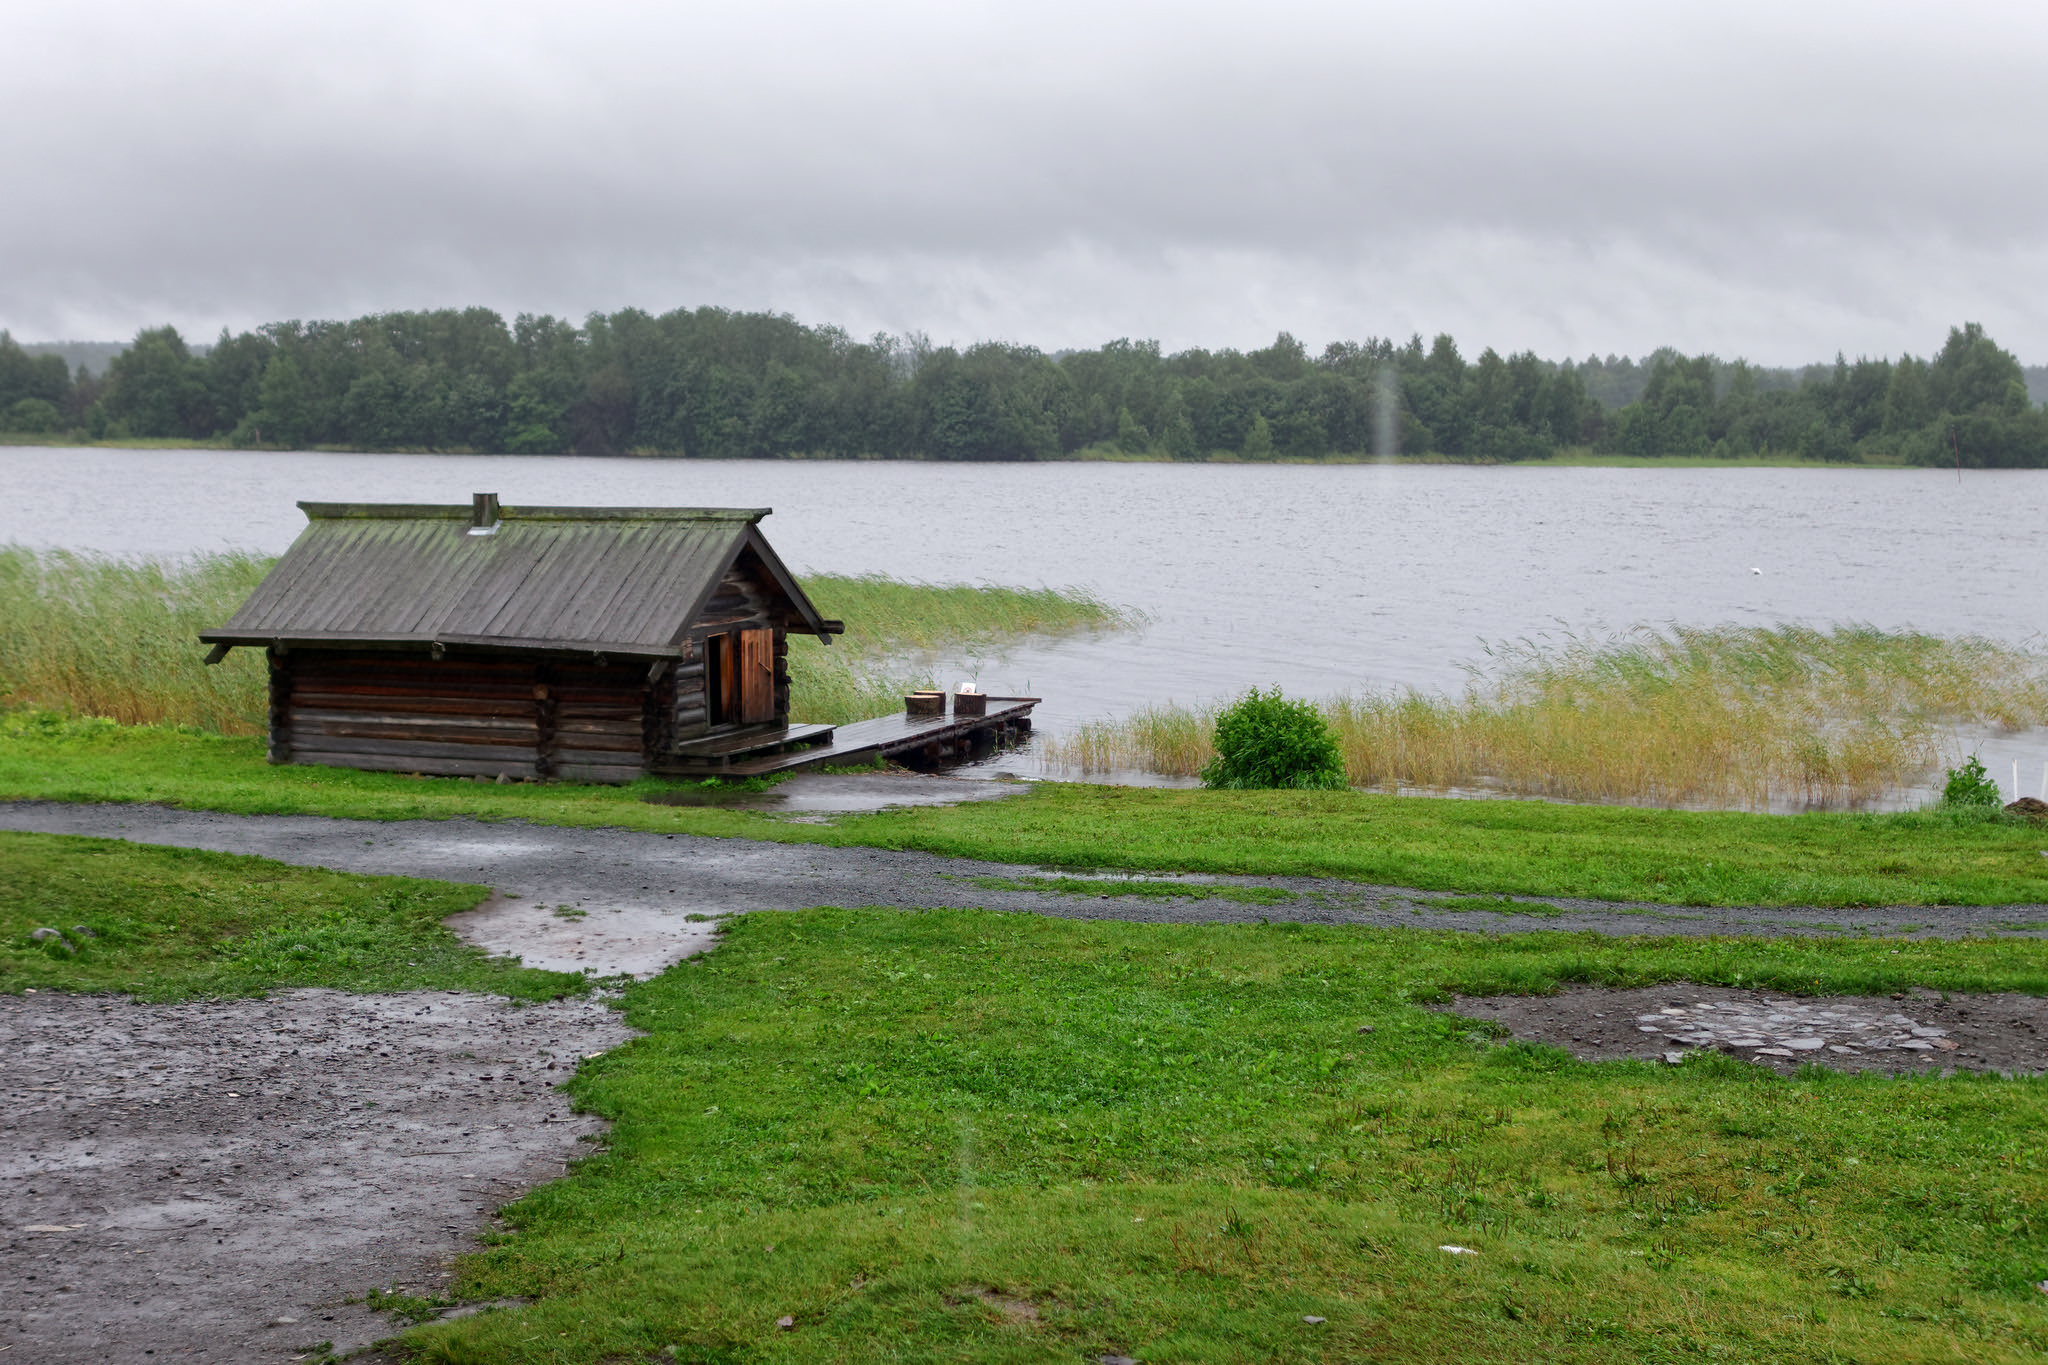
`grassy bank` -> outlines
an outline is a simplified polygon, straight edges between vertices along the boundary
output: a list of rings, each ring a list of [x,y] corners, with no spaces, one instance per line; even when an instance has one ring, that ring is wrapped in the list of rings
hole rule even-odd
[[[840,817],[830,825],[792,823],[756,812],[647,804],[659,786],[493,785],[315,767],[267,766],[258,740],[18,713],[0,717],[0,799],[155,802],[249,814],[313,814],[368,819],[519,819],[564,826],[604,826],[780,841],[916,849],[948,856],[1043,866],[1333,877],[1427,889],[1728,905],[2006,904],[2048,902],[2048,867],[2041,826],[1978,814],[1822,815],[1780,816],[1499,801],[1469,802],[1351,792],[1279,793],[1144,789],[1048,783],[1008,800]]]
[[[1452,935],[1299,928],[1087,924],[975,913],[821,910],[740,920],[715,956],[629,988],[628,1016],[646,1035],[581,1069],[572,1093],[614,1122],[606,1150],[508,1210],[514,1230],[462,1267],[461,1297],[531,1296],[530,1306],[421,1329],[410,1340],[425,1361],[1042,1361],[1124,1354],[1147,1361],[2021,1361],[2048,1349],[2036,1280],[2048,1275],[2048,1177],[2037,1136],[2048,1116],[2048,1087],[2037,1081],[1849,1078],[1812,1070],[1789,1082],[1716,1056],[1678,1067],[1579,1064],[1545,1046],[1499,1046],[1483,1026],[1417,1008],[1448,990],[1525,990],[1562,978],[1636,983],[1707,971],[1768,972],[1775,945],[1597,941],[1551,934],[1477,944]],[[2041,989],[2039,970],[2011,972],[1979,958],[1991,944],[1911,944],[1921,962],[1801,944],[1808,991],[1951,977]]]
[[[1407,690],[1356,693],[1323,703],[1354,785],[1383,789],[1481,787],[1555,798],[1764,810],[1774,803],[1852,805],[1922,781],[1943,761],[1946,732],[1957,722],[2021,727],[2048,724],[2048,655],[1973,637],[1940,637],[1850,625],[1834,628],[1721,626],[1637,631],[1621,637],[1525,641],[1495,648],[1485,670],[1458,696]],[[1046,746],[1050,762],[1086,772],[1129,768],[1191,776],[1207,761],[1217,707],[1148,707],[1119,722],[1090,725]]]
[[[319,986],[366,991],[429,989],[482,991],[535,1000],[588,988],[581,976],[526,970],[467,946],[439,923],[443,917],[476,905],[487,888],[410,878],[358,875],[295,867],[258,858],[99,839],[0,832],[0,993],[27,989],[124,992],[148,1000],[250,995],[286,987]],[[38,928],[58,931],[38,940]]]
[[[268,570],[268,558],[238,553],[211,554],[171,563],[0,547],[0,706],[34,706],[114,719],[124,724],[178,724],[226,734],[257,734],[266,711],[264,665],[259,650],[235,650],[221,666],[205,667],[197,631],[226,622]],[[933,654],[994,655],[1020,638],[1126,626],[1136,618],[1084,591],[913,583],[876,576],[813,575],[803,582],[826,616],[846,620],[849,631],[828,647],[807,636],[793,639],[791,665],[802,721],[840,724],[894,710],[907,689],[930,682],[920,661]]]

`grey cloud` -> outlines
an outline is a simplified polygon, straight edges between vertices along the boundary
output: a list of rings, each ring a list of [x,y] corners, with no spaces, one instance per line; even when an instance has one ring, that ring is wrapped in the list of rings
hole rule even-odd
[[[995,7],[991,5],[469,5],[254,8],[184,2],[43,11],[25,30],[39,57],[0,98],[22,150],[20,175],[43,190],[0,222],[0,322],[24,336],[126,331],[166,318],[199,333],[276,318],[463,303],[559,312],[708,303],[789,310],[808,320],[1075,346],[1129,333],[1180,345],[1258,345],[1284,326],[1312,339],[1450,329],[1468,344],[1577,354],[1672,344],[1787,363],[1833,352],[1929,350],[1949,323],[1975,317],[2022,355],[2048,355],[2048,243],[2029,155],[2044,18],[2020,6],[1724,5],[1682,13],[1625,5]]]

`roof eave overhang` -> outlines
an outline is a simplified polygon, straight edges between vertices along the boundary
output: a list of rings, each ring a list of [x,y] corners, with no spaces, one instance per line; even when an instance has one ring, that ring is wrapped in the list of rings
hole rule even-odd
[[[203,643],[228,647],[383,648],[408,651],[456,648],[476,652],[494,652],[581,658],[595,655],[624,659],[675,660],[684,656],[680,645],[664,643],[523,639],[443,633],[401,635],[337,632],[305,632],[265,634],[219,629],[200,631],[197,638]]]

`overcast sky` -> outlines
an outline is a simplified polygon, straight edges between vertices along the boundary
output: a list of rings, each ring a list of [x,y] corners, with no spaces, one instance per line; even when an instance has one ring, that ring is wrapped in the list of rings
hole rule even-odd
[[[1309,343],[1450,331],[1466,350],[1641,354],[1662,343],[1772,364],[1936,349],[1951,323],[1975,319],[2027,363],[2048,362],[2048,160],[2042,150],[2048,7],[2037,3],[1287,3],[737,3],[103,0],[77,5],[8,5],[7,188],[0,226],[0,323],[21,340],[114,339],[169,321],[197,340],[271,320],[467,304],[571,316],[626,307],[769,309],[866,333],[922,330],[940,342],[1000,338],[1056,349],[1131,335],[1181,347],[1261,346],[1285,328]]]

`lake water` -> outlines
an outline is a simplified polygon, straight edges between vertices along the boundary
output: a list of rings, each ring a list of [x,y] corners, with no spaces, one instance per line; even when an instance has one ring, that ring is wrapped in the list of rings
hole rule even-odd
[[[972,678],[986,691],[1042,695],[1041,725],[1057,727],[1116,715],[1144,702],[1210,700],[1269,683],[1310,697],[1384,684],[1456,689],[1490,641],[1667,624],[1856,622],[2040,644],[2047,633],[2048,471],[1864,470],[1094,464],[972,465],[878,462],[761,462],[52,449],[0,447],[0,542],[160,557],[223,548],[281,552],[304,525],[296,500],[458,502],[488,490],[512,504],[768,506],[767,535],[797,571],[878,572],[911,579],[1084,587],[1149,615],[1144,629],[1029,646],[1001,658],[943,661],[941,682]],[[1959,735],[2007,785],[2016,758],[2029,795],[2048,760],[2048,736]]]

